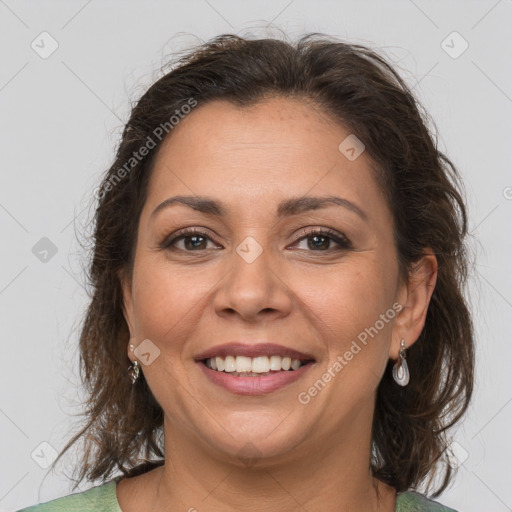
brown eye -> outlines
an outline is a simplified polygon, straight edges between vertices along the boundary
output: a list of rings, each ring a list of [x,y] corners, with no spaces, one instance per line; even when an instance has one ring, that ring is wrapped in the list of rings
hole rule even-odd
[[[296,240],[295,244],[304,240],[308,241],[306,250],[317,252],[327,252],[333,250],[350,249],[351,245],[350,241],[342,235],[341,236],[334,231],[326,230],[316,230],[308,233],[300,239]],[[338,247],[331,247],[332,242],[338,245]]]
[[[202,251],[208,249],[207,242],[213,240],[203,232],[195,229],[189,229],[181,232],[177,235],[163,242],[160,248],[172,250],[181,250],[187,252],[193,252]],[[183,240],[183,247],[177,247],[176,243]]]
[[[312,252],[327,252],[352,248],[350,241],[343,235],[331,230],[313,230],[296,240],[294,244],[306,240],[309,242],[304,250]],[[162,249],[175,250],[180,250],[186,252],[201,252],[208,249],[208,241],[214,243],[213,239],[203,232],[196,229],[191,229],[180,232],[160,245]],[[179,248],[176,244],[183,240],[183,246]],[[333,242],[337,247],[332,247]]]

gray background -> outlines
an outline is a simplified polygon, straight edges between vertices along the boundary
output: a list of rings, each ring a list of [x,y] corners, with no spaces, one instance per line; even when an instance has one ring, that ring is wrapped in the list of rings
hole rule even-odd
[[[0,53],[1,156],[0,221],[2,232],[0,278],[1,337],[0,408],[0,510],[8,511],[68,494],[70,485],[62,474],[47,473],[45,467],[70,437],[74,414],[79,412],[81,394],[77,372],[77,325],[87,303],[82,270],[86,259],[74,232],[84,228],[91,216],[92,193],[109,164],[130,104],[157,76],[166,55],[224,32],[269,35],[277,27],[292,36],[315,30],[381,49],[393,61],[435,120],[439,133],[439,143],[462,172],[466,184],[473,248],[478,257],[470,292],[477,334],[477,368],[475,397],[467,418],[454,434],[454,456],[459,469],[455,482],[438,500],[463,512],[512,511],[510,426],[512,409],[510,316],[512,312],[512,274],[510,270],[512,203],[512,178],[509,158],[512,109],[511,40],[512,1],[441,1],[409,0],[380,2],[279,0],[250,2],[220,0],[162,1],[0,1]]]

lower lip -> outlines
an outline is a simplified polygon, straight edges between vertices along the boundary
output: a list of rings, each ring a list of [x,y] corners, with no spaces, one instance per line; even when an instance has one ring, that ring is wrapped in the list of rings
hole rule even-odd
[[[267,394],[282,388],[291,383],[301,378],[309,369],[313,364],[312,362],[308,363],[293,371],[280,371],[269,375],[258,377],[238,377],[226,372],[221,372],[210,369],[203,362],[198,362],[201,369],[209,380],[216,384],[233,393],[243,395],[258,395]]]

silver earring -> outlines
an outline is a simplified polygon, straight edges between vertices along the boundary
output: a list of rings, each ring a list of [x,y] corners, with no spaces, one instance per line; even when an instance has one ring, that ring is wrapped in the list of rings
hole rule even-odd
[[[392,372],[395,382],[401,386],[406,386],[409,382],[409,378],[410,376],[408,366],[406,361],[405,348],[405,341],[406,340],[402,339],[399,353],[399,357],[394,366]]]
[[[137,360],[135,360],[128,368],[128,372],[133,385],[134,384],[135,384],[139,376],[140,370],[140,366]]]

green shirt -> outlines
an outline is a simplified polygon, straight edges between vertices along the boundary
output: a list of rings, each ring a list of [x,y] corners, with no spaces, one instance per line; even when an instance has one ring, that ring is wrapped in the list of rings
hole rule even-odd
[[[22,509],[17,512],[122,512],[117,500],[116,491],[117,482],[122,478],[122,474],[103,484],[84,491],[63,497],[41,504]],[[444,506],[434,501],[428,499],[422,495],[413,491],[402,492],[397,494],[395,512],[456,512],[455,510]]]

